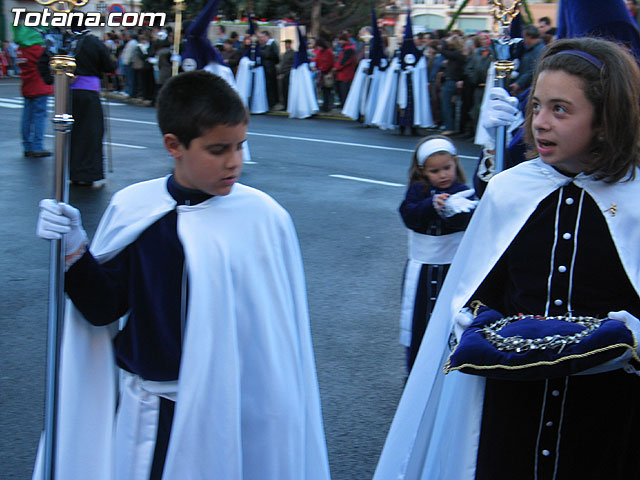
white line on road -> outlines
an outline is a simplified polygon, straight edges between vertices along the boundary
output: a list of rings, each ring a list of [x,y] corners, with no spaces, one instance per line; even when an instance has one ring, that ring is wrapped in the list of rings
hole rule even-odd
[[[319,139],[304,137],[299,137],[271,134],[248,132],[249,135],[268,137],[304,141],[320,143],[324,143],[347,146],[385,150],[403,152],[413,152],[415,149],[409,149],[392,147],[345,142],[330,140]],[[457,155],[462,158],[477,160],[477,156]]]
[[[22,104],[8,103],[4,102],[0,102],[0,107],[16,109],[20,109],[24,107],[23,106]]]
[[[404,152],[413,152],[413,149],[409,149],[376,145],[372,145],[338,141],[312,138],[271,134],[252,132],[248,132],[248,135],[292,140],[304,141],[316,143],[322,143],[363,148],[368,148],[382,150]],[[134,123],[148,125],[157,125],[157,121],[148,121],[122,118],[118,117],[106,117],[110,120],[130,123]],[[474,156],[462,155],[457,155],[461,158],[473,160],[478,158]],[[139,148],[147,148],[145,147],[136,147]]]
[[[106,117],[110,120],[126,122],[131,123],[135,123],[149,125],[157,125],[157,121],[147,121],[139,120],[129,119],[114,117]]]
[[[102,142],[106,145],[110,145],[109,144],[113,146],[129,148],[136,149],[146,149],[149,147],[142,146],[125,144],[110,142]],[[54,138],[54,135],[48,134],[46,134],[45,137],[52,138]]]
[[[403,187],[406,185],[395,183],[389,182],[370,179],[337,174],[331,174],[330,177],[343,179],[376,184],[397,187]]]

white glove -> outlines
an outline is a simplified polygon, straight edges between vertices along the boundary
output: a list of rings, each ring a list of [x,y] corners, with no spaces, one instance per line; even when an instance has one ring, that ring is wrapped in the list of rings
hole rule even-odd
[[[37,235],[42,238],[48,240],[61,239],[65,234],[65,255],[68,256],[78,251],[82,246],[87,244],[87,236],[82,224],[79,210],[65,203],[59,203],[52,199],[42,199],[39,204],[40,210],[37,225]]]
[[[627,350],[621,355],[602,364],[577,374],[582,375],[588,375],[601,373],[613,370],[622,369],[626,372],[640,376],[640,371],[636,370],[634,366],[630,362],[633,358],[631,351]],[[609,312],[607,316],[610,319],[621,321],[630,329],[637,340],[640,341],[640,320],[628,312],[624,311]],[[635,353],[640,353],[637,349]]]
[[[177,54],[172,54],[170,58],[170,59],[172,63],[174,62],[181,63],[182,58],[181,55]]]
[[[483,119],[483,127],[486,128],[490,135],[495,138],[496,128],[500,126],[509,126],[517,120],[520,112],[518,108],[518,99],[510,95],[504,88],[498,87],[491,87],[489,94],[489,98],[487,115]]]
[[[440,213],[444,218],[448,218],[460,213],[464,213],[469,212],[475,209],[478,202],[478,200],[470,200],[466,197],[472,197],[475,193],[475,189],[468,189],[451,195],[445,202],[444,207]]]
[[[473,322],[474,318],[471,308],[465,307],[458,312],[454,317],[454,321],[453,330],[458,343],[460,342],[461,337],[463,333],[469,326]]]
[[[627,311],[623,310],[624,311],[609,312],[607,317],[611,319],[620,321],[626,324],[626,325],[632,332],[636,339],[640,342],[640,320],[636,317],[631,314]]]
[[[254,68],[256,66],[256,62],[254,61],[249,61],[249,68]]]

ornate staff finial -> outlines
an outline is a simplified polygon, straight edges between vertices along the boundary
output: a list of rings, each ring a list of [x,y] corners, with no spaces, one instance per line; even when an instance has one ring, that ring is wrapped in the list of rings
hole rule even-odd
[[[502,0],[491,0],[493,16],[495,20],[494,25],[495,32],[499,37],[492,39],[492,50],[495,60],[495,86],[507,88],[510,75],[515,68],[515,64],[513,60],[514,54],[521,46],[522,38],[510,38],[508,31],[511,24],[519,13],[521,0],[514,0],[510,7],[506,7]],[[496,147],[495,152],[495,171],[499,172],[504,169],[504,165],[506,145],[506,127],[497,127],[495,143]]]
[[[89,0],[37,0],[35,1],[41,5],[49,7],[53,11],[61,13],[70,13],[74,8],[81,7],[87,4]]]
[[[515,0],[510,7],[506,7],[502,0],[491,0],[492,7],[492,11],[494,18],[494,29],[495,33],[500,33],[506,31],[520,12],[519,11],[521,0]]]

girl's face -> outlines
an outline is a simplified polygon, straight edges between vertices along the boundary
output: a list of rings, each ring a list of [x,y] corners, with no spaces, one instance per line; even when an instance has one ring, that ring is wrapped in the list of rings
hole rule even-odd
[[[456,179],[456,164],[452,155],[446,152],[439,152],[433,154],[427,158],[423,167],[422,168],[423,173],[432,186],[439,189],[448,189]]]
[[[533,137],[542,162],[556,167],[560,170],[572,174],[580,173],[590,167],[590,148],[595,132],[593,125],[595,112],[593,105],[585,96],[583,81],[578,77],[562,71],[553,71],[547,70],[540,73],[532,99],[533,116],[531,124]]]

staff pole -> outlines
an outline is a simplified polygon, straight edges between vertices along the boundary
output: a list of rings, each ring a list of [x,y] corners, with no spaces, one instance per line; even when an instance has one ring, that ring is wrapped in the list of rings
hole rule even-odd
[[[508,87],[508,81],[515,66],[513,59],[516,48],[520,47],[522,39],[514,39],[509,37],[508,30],[512,22],[518,16],[521,0],[515,0],[510,7],[506,7],[501,0],[492,0],[492,10],[494,17],[494,29],[499,37],[492,39],[492,52],[496,60],[495,65],[496,74],[495,86],[506,88]],[[498,173],[504,170],[506,146],[507,130],[507,126],[499,126],[497,129],[495,143],[495,171]]]
[[[60,348],[64,309],[65,237],[51,242],[50,250],[49,300],[48,311],[47,350],[45,376],[44,474],[44,479],[49,480],[55,479],[55,468]],[[55,137],[55,162],[54,189],[56,202],[66,202],[68,198],[67,170],[69,154],[69,136],[73,123],[73,116],[68,113],[70,101],[70,88],[76,67],[75,58],[63,48],[51,58],[49,65],[54,79],[54,98],[55,102],[53,122]],[[35,0],[41,4],[49,7],[56,12],[69,13],[75,7],[80,7],[86,4],[88,0],[62,0],[55,3],[51,0]]]
[[[46,382],[45,405],[45,478],[54,479],[56,446],[59,357],[61,333],[64,314],[64,285],[65,257],[64,238],[52,241],[50,249],[49,301],[48,316]],[[55,111],[53,120],[55,135],[55,199],[59,202],[66,202],[68,198],[67,170],[69,151],[68,144],[69,136],[73,123],[73,117],[68,113],[70,85],[76,65],[74,57],[66,55],[55,55],[49,63],[54,76]]]
[[[186,8],[185,4],[185,0],[174,0],[175,18],[174,31],[174,35],[173,54],[175,55],[179,54],[180,50],[181,33],[182,25],[182,11]],[[179,70],[179,62],[174,59],[172,67],[172,76],[177,75]]]

